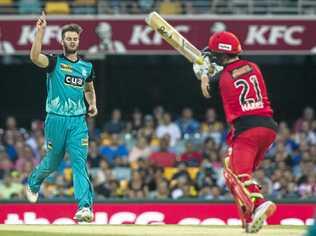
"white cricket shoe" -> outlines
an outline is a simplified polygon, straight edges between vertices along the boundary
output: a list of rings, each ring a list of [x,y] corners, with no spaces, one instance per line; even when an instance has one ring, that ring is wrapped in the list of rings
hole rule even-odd
[[[249,233],[256,233],[263,227],[264,221],[274,213],[276,209],[276,204],[270,201],[266,201],[257,207],[254,212],[252,218],[253,218],[251,222],[246,225],[246,232]]]
[[[94,218],[94,215],[90,208],[85,207],[83,208],[78,210],[73,218],[75,220],[79,222],[92,222]]]
[[[39,194],[38,196],[38,193],[36,193],[32,192],[29,186],[30,185],[26,185],[25,189],[25,193],[26,197],[29,202],[33,203],[37,202],[38,198]]]

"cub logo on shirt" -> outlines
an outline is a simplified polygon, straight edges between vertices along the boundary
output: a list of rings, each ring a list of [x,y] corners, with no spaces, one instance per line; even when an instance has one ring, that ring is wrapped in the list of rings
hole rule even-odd
[[[80,77],[78,77],[70,75],[66,75],[64,80],[65,84],[71,86],[80,88],[83,87],[84,83],[84,80]]]

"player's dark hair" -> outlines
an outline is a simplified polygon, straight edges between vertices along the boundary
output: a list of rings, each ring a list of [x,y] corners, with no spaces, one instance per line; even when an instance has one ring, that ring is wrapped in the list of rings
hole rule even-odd
[[[239,57],[239,55],[237,54],[230,54],[219,52],[212,52],[210,56],[210,60],[211,62],[215,62],[218,65],[224,66],[226,63],[224,62],[231,60],[231,59],[235,59]]]
[[[237,54],[225,54],[227,59],[234,59],[240,55]]]
[[[82,27],[77,24],[66,24],[68,25],[64,25],[61,30],[61,35],[63,40],[65,36],[66,31],[67,32],[75,32],[79,34],[80,35],[82,31]]]

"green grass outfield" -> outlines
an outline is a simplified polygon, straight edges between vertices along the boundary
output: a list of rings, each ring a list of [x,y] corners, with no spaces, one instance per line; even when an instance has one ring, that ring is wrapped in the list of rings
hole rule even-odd
[[[48,236],[67,235],[65,236],[73,235],[112,236],[191,236],[232,236],[249,235],[243,232],[241,228],[237,226],[201,226],[167,225],[147,225],[143,226],[137,225],[91,225],[0,225],[0,236]],[[302,236],[306,230],[306,227],[302,226],[265,226],[259,233],[250,235],[262,236]]]

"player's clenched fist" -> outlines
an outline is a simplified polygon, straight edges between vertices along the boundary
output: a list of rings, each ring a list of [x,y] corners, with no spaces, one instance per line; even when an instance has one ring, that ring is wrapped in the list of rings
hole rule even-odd
[[[193,70],[197,78],[197,79],[201,80],[201,77],[204,75],[208,75],[209,73],[209,72],[211,65],[209,59],[206,57],[205,56],[203,64],[196,64],[198,63],[193,64]]]
[[[92,117],[96,116],[98,112],[97,107],[93,105],[89,105],[88,114],[88,116]]]
[[[45,28],[47,24],[46,19],[46,15],[44,11],[42,11],[42,13],[38,20],[37,19],[36,28],[37,30],[41,30],[45,29]]]
[[[214,76],[223,69],[223,67],[218,65],[214,63],[211,63],[209,57],[205,56],[204,59],[204,63],[200,65],[201,64],[196,64],[198,63],[193,64],[193,70],[197,78],[200,80],[203,75],[212,76],[210,77]]]

